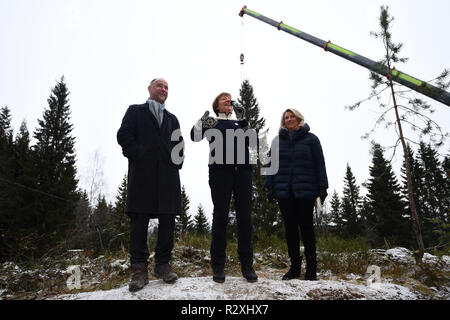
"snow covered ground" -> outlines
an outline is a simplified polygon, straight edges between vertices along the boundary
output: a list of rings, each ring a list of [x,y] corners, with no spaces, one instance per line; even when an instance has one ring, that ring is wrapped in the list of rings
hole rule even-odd
[[[367,282],[369,274],[362,278],[351,274],[347,275],[347,280],[334,279],[328,276],[326,280],[310,281],[295,279],[288,281],[281,281],[281,276],[269,271],[262,274],[257,283],[248,283],[244,278],[234,277],[227,277],[225,283],[221,284],[213,282],[211,277],[190,277],[180,278],[175,284],[169,285],[160,280],[153,280],[143,289],[135,293],[129,292],[127,285],[117,289],[56,296],[51,299],[66,300],[409,300],[428,299],[430,297],[410,288],[415,285],[407,282],[404,286],[392,283],[392,279],[379,278],[376,282]],[[385,259],[397,263],[414,265],[415,262],[411,251],[404,248],[395,248],[387,250],[377,250],[380,259]],[[450,257],[444,256],[440,259],[429,254],[425,254],[423,261],[431,266],[435,266],[439,263],[448,272]],[[436,298],[450,301],[450,287],[437,293]],[[430,290],[438,291],[432,287]]]
[[[405,287],[387,283],[375,283],[369,286],[341,280],[337,281],[327,280],[312,281],[296,280],[285,281],[260,278],[257,283],[248,283],[244,278],[232,277],[227,277],[225,283],[221,284],[213,282],[211,277],[195,277],[191,278],[182,278],[172,285],[166,284],[161,280],[153,280],[143,289],[135,293],[129,292],[127,285],[118,289],[64,295],[54,297],[51,299],[64,300],[329,300],[414,300],[424,298]]]
[[[426,253],[421,266],[416,265],[412,252],[404,248],[380,249],[370,250],[371,264],[380,266],[379,272],[361,274],[344,273],[339,275],[332,274],[329,270],[319,270],[318,281],[308,281],[297,279],[286,281],[280,280],[287,268],[273,265],[270,261],[287,259],[272,253],[268,255],[259,253],[255,254],[256,269],[259,279],[257,283],[249,283],[237,273],[227,275],[225,283],[221,284],[212,281],[209,269],[208,251],[183,247],[177,249],[177,258],[173,260],[174,269],[184,273],[175,284],[166,284],[161,280],[151,280],[147,286],[140,291],[133,293],[128,291],[129,271],[129,262],[125,259],[109,259],[103,256],[93,259],[75,257],[71,260],[64,260],[62,265],[31,270],[22,269],[10,261],[0,266],[0,298],[5,300],[14,299],[63,300],[161,300],[175,301],[200,300],[226,301],[233,300],[368,300],[450,300],[450,256],[437,257]],[[81,288],[75,292],[85,291],[80,293],[71,293],[66,284],[69,275],[66,270],[68,264],[76,264],[81,262]],[[102,286],[118,276],[120,280],[114,290],[99,290]],[[31,288],[39,286],[40,290],[29,289],[24,293],[20,294],[31,280],[35,283]],[[351,253],[341,253],[338,257],[345,260],[354,259]],[[189,256],[189,260],[183,260],[182,256]],[[368,282],[369,277],[378,280]],[[318,258],[323,257],[323,251]]]

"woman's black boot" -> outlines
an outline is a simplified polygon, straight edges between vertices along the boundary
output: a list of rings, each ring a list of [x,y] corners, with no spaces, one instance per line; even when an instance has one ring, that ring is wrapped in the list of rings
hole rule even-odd
[[[300,278],[301,274],[301,258],[299,262],[292,263],[291,261],[291,266],[289,270],[282,278],[282,280],[289,280],[297,278]]]
[[[317,264],[316,257],[317,256],[313,255],[309,257],[307,255],[306,260],[306,267],[305,280],[310,280],[312,281],[317,280]]]

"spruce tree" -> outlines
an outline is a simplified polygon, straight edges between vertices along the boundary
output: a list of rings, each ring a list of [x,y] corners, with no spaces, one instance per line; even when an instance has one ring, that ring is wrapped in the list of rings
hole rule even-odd
[[[367,196],[363,196],[361,202],[360,214],[363,231],[364,237],[365,237],[367,242],[370,243],[374,244],[375,243],[377,238],[376,234],[375,225],[376,225],[375,220],[373,217],[373,211],[371,207],[369,198]]]
[[[420,169],[423,173],[423,179],[419,193],[420,194],[423,207],[423,219],[422,223],[423,227],[424,241],[426,245],[430,247],[436,245],[438,241],[438,237],[433,231],[434,227],[430,220],[435,219],[445,222],[447,217],[449,208],[446,202],[448,195],[447,183],[445,176],[446,174],[440,163],[437,152],[430,144],[427,145],[421,141],[418,152]]]
[[[417,262],[421,263],[424,253],[424,247],[419,219],[413,193],[413,185],[406,141],[414,141],[413,137],[404,135],[404,128],[410,128],[412,133],[417,134],[420,140],[426,137],[437,146],[442,145],[447,134],[443,132],[439,124],[431,118],[433,111],[432,106],[420,97],[416,97],[416,92],[402,89],[399,84],[393,82],[392,71],[397,63],[406,63],[408,58],[400,57],[400,52],[404,44],[394,42],[391,31],[391,26],[394,19],[389,12],[389,7],[381,6],[379,20],[380,32],[370,32],[376,38],[381,40],[384,54],[383,58],[379,61],[380,67],[387,70],[386,78],[374,72],[369,73],[372,84],[372,91],[369,97],[349,107],[350,111],[360,106],[362,102],[376,98],[382,111],[372,131],[366,134],[366,138],[373,133],[376,127],[381,124],[385,124],[385,129],[395,127],[396,141],[393,147],[394,152],[400,144],[402,149],[405,166],[405,173],[407,184],[409,206],[412,225],[418,247]],[[438,88],[446,91],[450,84],[447,80],[450,74],[449,70],[445,69],[437,78],[433,80]],[[386,99],[382,99],[384,94]]]
[[[437,151],[433,148],[431,144],[426,144],[421,141],[418,153],[420,160],[420,166],[423,172],[424,178],[424,190],[422,190],[424,194],[424,200],[426,203],[429,210],[428,216],[431,218],[444,218],[449,208],[445,206],[444,200],[448,194],[446,188],[446,174],[443,167],[441,165]]]
[[[11,224],[11,220],[14,215],[13,208],[13,204],[11,197],[16,189],[12,183],[13,179],[13,130],[11,126],[11,113],[9,108],[6,106],[0,109],[0,256],[5,257],[6,258],[13,250],[10,245],[15,243],[14,239],[10,239],[11,234],[14,237],[14,232],[10,230]]]
[[[444,200],[445,205],[448,209],[445,218],[444,222],[446,223],[450,223],[450,156],[448,155],[447,155],[442,162],[442,167],[445,173],[445,178],[446,182],[445,184],[446,196]]]
[[[369,226],[374,228],[375,233],[375,245],[380,246],[386,243],[400,245],[409,245],[407,228],[407,224],[403,216],[405,206],[401,199],[401,189],[390,164],[384,157],[382,148],[379,144],[373,143],[372,148],[372,165],[370,168],[370,177],[367,185],[368,191],[368,198],[370,203],[371,213],[371,219],[369,219]]]
[[[189,213],[190,205],[190,200],[186,192],[185,186],[183,184],[181,192],[182,207],[182,211],[180,216],[176,216],[175,233],[179,238],[182,238],[188,231],[192,229],[192,222],[190,219]]]
[[[93,211],[90,205],[89,197],[86,190],[79,190],[78,193],[79,194],[77,203],[75,209],[75,227],[69,238],[70,249],[82,249],[89,250],[95,248],[95,232],[91,229],[90,220],[92,212]]]
[[[0,109],[0,215],[8,213],[8,208],[10,204],[9,199],[11,184],[13,176],[13,130],[11,126],[11,120],[12,118],[10,109],[6,106]]]
[[[265,178],[261,173],[263,165],[258,154],[267,154],[269,150],[267,143],[263,138],[258,140],[259,149],[254,149],[250,151],[257,161],[253,168],[252,203],[253,224],[256,232],[255,237],[261,236],[265,237],[281,230],[280,216],[278,213],[278,206],[274,203],[270,203],[267,199],[266,191],[264,186]],[[258,134],[262,133],[265,126],[265,119],[260,116],[260,112],[259,105],[253,91],[253,87],[247,79],[241,85],[239,101],[238,102],[244,107],[246,116],[250,124],[251,128],[255,129]],[[231,213],[230,223],[233,223],[229,231],[236,230],[235,219]],[[233,211],[233,205],[230,210]]]
[[[90,225],[93,229],[96,234],[97,240],[97,249],[103,251],[108,248],[109,240],[111,237],[109,226],[110,226],[110,212],[108,204],[104,195],[99,195],[97,201],[94,211],[90,218]]]
[[[430,234],[426,235],[427,232],[423,230],[424,216],[427,210],[425,204],[423,200],[423,195],[422,191],[424,187],[423,183],[424,181],[424,173],[419,161],[415,156],[413,151],[409,144],[407,146],[407,155],[409,163],[410,169],[411,179],[413,190],[414,203],[416,204],[416,210],[419,221],[421,231],[424,244],[425,246],[429,241],[429,235]],[[401,169],[402,187],[402,194],[404,199],[408,199],[408,182],[406,172],[406,164],[403,160],[403,165]],[[412,220],[411,213],[410,203],[406,201],[405,216]]]
[[[259,133],[265,126],[265,119],[262,117],[260,117],[260,112],[259,105],[255,96],[254,95],[253,88],[249,81],[245,80],[241,86],[240,92],[240,96],[237,101],[243,106],[245,110],[246,118],[250,123],[250,127],[254,129]]]
[[[127,192],[127,174],[125,174],[119,187],[118,188],[117,194],[115,200],[114,210],[118,216],[119,214],[124,215],[125,213],[126,202]]]
[[[122,248],[128,248],[129,241],[130,227],[129,218],[125,213],[127,190],[127,175],[125,174],[120,185],[118,189],[113,208],[111,212],[110,227],[112,234],[111,240],[110,249],[115,250]]]
[[[70,122],[69,92],[63,76],[51,91],[48,101],[48,107],[43,114],[43,119],[38,119],[38,126],[34,133],[34,137],[37,141],[33,151],[36,174],[36,187],[45,194],[35,204],[34,213],[34,224],[39,234],[48,236],[42,244],[45,247],[52,247],[58,242],[65,239],[66,234],[74,224],[74,209],[78,199],[75,160],[75,139],[72,135],[73,126]]]
[[[360,235],[362,231],[362,224],[359,216],[360,202],[360,188],[356,183],[356,179],[351,171],[351,167],[347,163],[346,174],[344,180],[344,187],[341,207],[342,209],[342,218],[346,221],[344,227],[344,237],[356,237]]]
[[[206,236],[209,232],[209,224],[206,217],[203,207],[201,204],[199,204],[196,215],[195,214],[194,221],[194,232],[199,235]]]
[[[33,208],[34,203],[40,200],[41,195],[35,192],[36,187],[34,178],[35,174],[33,164],[33,157],[30,145],[30,135],[25,121],[23,121],[14,142],[13,155],[13,180],[17,185],[13,187],[14,192],[11,194],[12,210],[14,214],[11,218],[11,222],[15,224],[12,228],[18,233],[28,233],[33,231],[34,227],[32,216]]]
[[[333,223],[333,228],[336,234],[342,236],[343,234],[344,226],[345,222],[342,216],[341,201],[339,196],[335,189],[331,197],[330,203],[331,211],[330,209],[331,221],[332,225]]]

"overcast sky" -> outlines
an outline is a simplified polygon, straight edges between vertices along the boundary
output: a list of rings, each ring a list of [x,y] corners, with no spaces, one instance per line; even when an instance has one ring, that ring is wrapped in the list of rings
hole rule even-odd
[[[329,195],[334,190],[341,192],[347,162],[351,167],[359,184],[369,178],[370,141],[360,139],[372,127],[380,112],[374,101],[364,104],[358,111],[348,112],[344,107],[367,97],[370,92],[369,72],[363,68],[248,16],[241,19],[238,14],[243,5],[256,12],[338,45],[374,60],[379,60],[383,54],[382,43],[369,35],[370,31],[378,31],[379,6],[388,4],[395,21],[392,26],[393,41],[405,43],[400,55],[411,58],[407,64],[395,66],[400,70],[425,81],[433,79],[445,68],[450,68],[450,45],[448,41],[450,0],[342,1],[295,1],[229,0],[225,1],[81,0],[0,0],[0,107],[7,106],[12,110],[13,124],[16,133],[22,121],[26,120],[30,134],[34,131],[44,112],[51,89],[63,74],[70,91],[70,101],[76,146],[78,174],[82,185],[86,183],[95,153],[99,154],[103,172],[104,192],[112,202],[127,168],[127,163],[116,140],[116,134],[128,105],[145,102],[148,96],[147,86],[152,78],[163,77],[169,82],[169,96],[165,107],[178,117],[186,143],[186,159],[180,174],[191,201],[191,215],[201,202],[210,217],[212,205],[208,183],[208,142],[192,143],[189,138],[190,127],[211,107],[212,100],[221,92],[228,91],[237,99],[241,83],[240,53],[245,53],[244,78],[250,80],[271,138],[277,133],[281,114],[285,108],[294,107],[302,112],[313,133],[320,138],[325,156],[330,188]],[[427,98],[436,109],[435,118],[446,132],[450,126],[449,107]],[[372,139],[387,147],[396,140],[394,131],[380,127]],[[399,148],[392,164],[397,171],[400,166],[402,152]],[[448,141],[440,153],[449,153]]]

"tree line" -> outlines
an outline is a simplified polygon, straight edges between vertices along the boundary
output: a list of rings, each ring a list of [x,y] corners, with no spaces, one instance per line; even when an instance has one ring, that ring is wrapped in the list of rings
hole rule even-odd
[[[109,203],[101,192],[89,192],[80,188],[77,178],[75,139],[72,133],[73,127],[70,117],[69,90],[63,76],[52,89],[47,101],[48,105],[31,136],[26,123],[22,122],[19,130],[15,135],[11,123],[12,119],[11,110],[7,106],[0,108],[0,256],[2,261],[7,259],[28,260],[61,253],[69,249],[93,250],[101,252],[127,249],[129,238],[129,219],[124,213],[126,200],[127,180],[126,174],[118,188],[114,203]],[[206,235],[209,231],[208,222],[203,208],[200,204],[194,221],[187,220],[185,214],[177,220],[177,235],[188,231]],[[186,213],[189,208],[189,200],[183,187],[183,207]],[[36,142],[32,144],[32,136]]]
[[[382,146],[373,142],[371,151],[372,157],[372,162],[369,168],[370,178],[361,185],[356,184],[356,179],[348,163],[341,197],[334,189],[328,204],[328,214],[324,223],[328,225],[330,231],[343,238],[362,236],[374,247],[397,245],[412,248],[416,247],[413,231],[409,203],[407,199],[407,180],[405,174],[405,163],[403,162],[400,181],[396,176],[389,161],[385,158]],[[440,162],[438,153],[431,145],[421,142],[416,155],[408,145],[409,161],[411,165],[415,198],[424,245],[429,249],[448,247],[448,243],[445,239],[445,235],[448,231],[450,201],[449,176],[450,171],[448,155]],[[366,194],[362,193],[361,187],[366,188]]]
[[[0,109],[0,254],[2,259],[31,259],[63,252],[69,249],[95,250],[99,252],[119,250],[127,250],[129,238],[129,220],[124,212],[126,200],[127,179],[126,174],[118,188],[114,203],[109,203],[100,191],[96,199],[90,199],[90,194],[79,186],[76,167],[75,138],[72,134],[73,126],[70,120],[69,90],[63,76],[51,91],[47,106],[32,135],[36,143],[31,144],[31,136],[24,121],[15,135],[11,123],[11,110],[6,106]],[[399,245],[414,247],[414,237],[411,226],[411,216],[408,209],[406,178],[403,169],[400,183],[395,175],[379,144],[373,143],[371,153],[370,178],[359,187],[349,165],[344,178],[344,188],[341,197],[335,190],[330,196],[321,215],[316,215],[315,220],[318,232],[323,235],[333,234],[345,238],[364,236],[372,246]],[[415,198],[420,219],[424,242],[428,248],[448,246],[448,213],[450,201],[449,182],[450,159],[448,155],[441,161],[435,148],[422,142],[415,152],[408,146],[408,154],[413,180]],[[258,160],[253,172],[252,209],[255,241],[273,236],[284,237],[284,231],[277,204],[268,202],[261,169],[262,163]],[[198,205],[195,216],[190,215],[190,200],[184,185],[182,191],[182,215],[176,218],[176,237],[180,239],[189,233],[207,237],[211,231],[203,205]],[[247,79],[242,84],[238,101],[244,107],[251,126],[261,133],[265,131],[265,119],[260,116],[260,109],[251,85]],[[228,235],[230,239],[236,237],[236,223],[233,203],[230,209]],[[363,195],[361,187],[368,191]],[[267,144],[259,147],[268,149]]]

